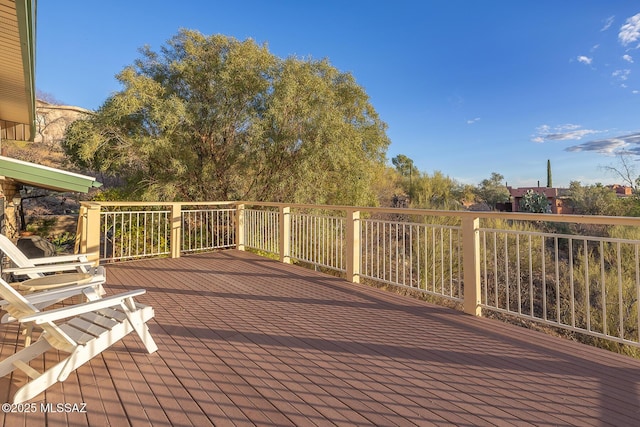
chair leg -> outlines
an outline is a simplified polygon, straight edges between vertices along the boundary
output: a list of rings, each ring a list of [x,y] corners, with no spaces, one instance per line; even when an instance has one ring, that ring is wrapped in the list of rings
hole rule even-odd
[[[27,347],[31,345],[33,331],[34,329],[33,323],[28,325],[21,325],[23,326],[22,333],[25,337],[24,340],[24,346]]]
[[[45,352],[51,348],[51,345],[45,340],[41,339],[35,343],[19,351],[13,355],[5,359],[0,362],[0,378],[14,371],[18,367],[13,363],[16,361],[21,361],[27,363]]]
[[[54,384],[58,382],[61,373],[67,369],[71,370],[75,369],[73,366],[69,367],[73,356],[76,352],[75,352],[54,366],[50,368],[18,389],[13,398],[13,403],[21,403],[31,399],[44,391]],[[37,343],[32,346],[31,347],[37,345]]]
[[[148,353],[153,353],[158,350],[158,348],[150,333],[149,329],[146,322],[153,317],[153,312],[150,306],[137,310],[133,312],[126,310],[126,314],[129,322],[143,343]]]

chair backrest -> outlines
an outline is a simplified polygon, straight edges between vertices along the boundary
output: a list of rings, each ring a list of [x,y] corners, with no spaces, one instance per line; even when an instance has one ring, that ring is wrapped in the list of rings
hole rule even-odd
[[[9,303],[4,308],[10,315],[17,318],[36,313],[40,311],[33,305],[22,295],[18,292],[5,281],[0,278],[0,297]]]
[[[30,267],[34,267],[35,265],[10,239],[6,236],[0,233],[0,249],[17,267],[21,268]]]
[[[3,307],[12,317],[19,318],[39,312],[38,308],[31,304],[25,297],[10,286],[7,282],[0,278],[0,297],[9,303]],[[39,325],[48,335],[47,340],[58,349],[67,349],[75,345],[75,341],[69,337],[66,333],[55,324],[51,322],[47,322]]]

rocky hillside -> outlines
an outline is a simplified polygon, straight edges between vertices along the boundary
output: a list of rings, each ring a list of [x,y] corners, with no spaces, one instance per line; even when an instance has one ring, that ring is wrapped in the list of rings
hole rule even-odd
[[[36,135],[33,142],[27,142],[3,141],[3,155],[47,166],[71,170],[62,150],[60,144],[66,129],[72,122],[92,112],[78,107],[50,104],[44,101],[38,100],[36,104]]]
[[[66,159],[60,143],[68,126],[74,121],[91,113],[91,111],[78,107],[52,104],[44,101],[38,100],[36,104],[36,135],[33,142],[7,141],[2,141],[2,154],[6,156],[42,165],[79,173],[88,173],[76,169]],[[79,200],[86,198],[88,196],[73,193],[63,194],[54,194],[40,190],[35,190],[23,194],[23,206],[26,216],[58,215],[77,212]]]

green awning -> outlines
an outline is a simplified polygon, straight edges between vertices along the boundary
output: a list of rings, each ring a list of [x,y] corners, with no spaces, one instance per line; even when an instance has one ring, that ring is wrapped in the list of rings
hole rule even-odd
[[[103,184],[97,182],[95,178],[40,165],[6,157],[0,155],[0,175],[6,179],[10,179],[24,185],[61,192],[77,192],[86,193],[92,188],[99,187]]]

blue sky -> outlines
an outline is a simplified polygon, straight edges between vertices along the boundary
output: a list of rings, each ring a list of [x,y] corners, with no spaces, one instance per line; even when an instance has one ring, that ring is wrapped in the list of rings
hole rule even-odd
[[[147,44],[155,51],[182,28],[194,29],[206,34],[219,34],[266,43],[274,55],[328,60],[341,71],[350,72],[370,96],[371,103],[389,127],[389,159],[400,153],[411,157],[419,169],[430,174],[437,170],[463,183],[476,184],[498,171],[511,186],[545,185],[547,159],[552,163],[554,186],[567,186],[573,179],[585,184],[618,182],[604,167],[617,164],[617,151],[640,160],[640,2],[624,0],[514,0],[275,1],[126,1],[92,2],[69,0],[38,2],[36,87],[66,104],[95,109],[120,87],[114,76],[140,56],[137,49]]]

